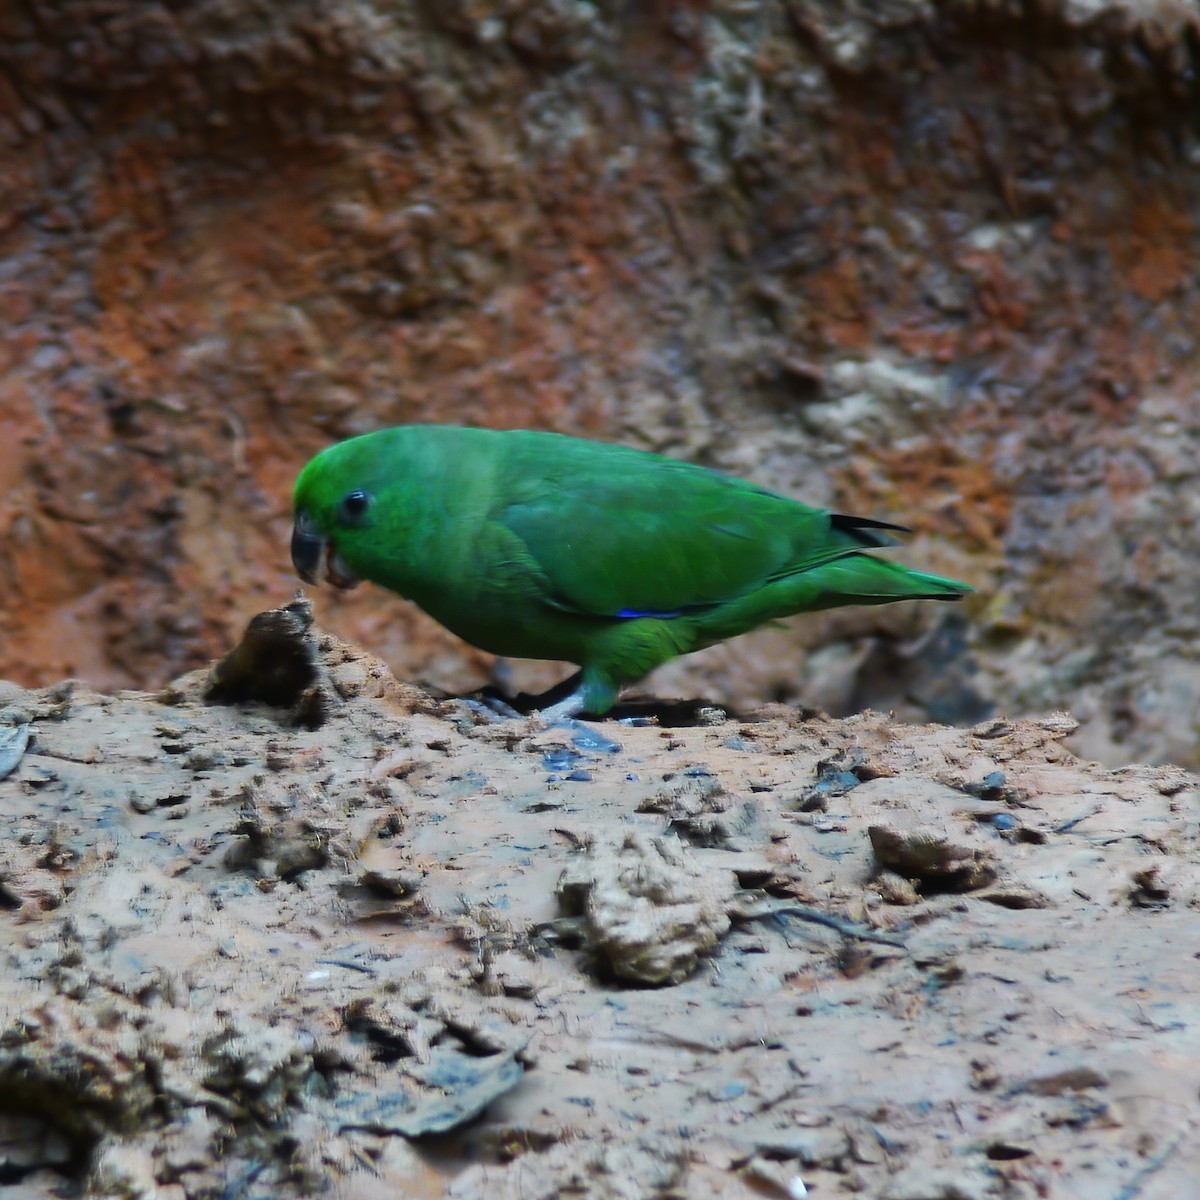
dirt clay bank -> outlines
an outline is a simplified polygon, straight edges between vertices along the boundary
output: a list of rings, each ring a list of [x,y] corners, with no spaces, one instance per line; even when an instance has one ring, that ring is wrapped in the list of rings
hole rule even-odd
[[[778,706],[740,717],[694,703],[633,711],[633,718],[550,728],[400,685],[376,658],[313,629],[306,602],[255,618],[245,641],[213,670],[193,673],[159,693],[99,694],[69,683],[36,691],[0,684],[0,1196],[241,1197],[868,1197],[890,1200],[1062,1197],[1174,1200],[1193,1195],[1200,1172],[1197,779],[1178,768],[1097,769],[1063,749],[1071,718],[989,722],[971,729],[903,726],[876,712],[841,721]]]

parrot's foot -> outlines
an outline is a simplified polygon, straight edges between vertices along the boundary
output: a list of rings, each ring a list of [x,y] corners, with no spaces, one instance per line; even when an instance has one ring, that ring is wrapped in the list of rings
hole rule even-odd
[[[572,725],[576,717],[584,714],[601,716],[609,711],[617,698],[619,689],[585,668],[540,697],[535,698],[531,706],[537,709],[541,718],[548,723]]]
[[[535,715],[551,724],[575,725],[574,716],[586,710],[586,705],[580,689],[571,690],[565,685],[560,684],[547,692],[534,696],[523,694],[510,700],[488,687],[471,695],[454,697],[454,701],[488,724],[510,720],[523,720]],[[566,683],[577,683],[578,677]]]
[[[486,688],[469,698],[469,706],[475,711],[482,713],[484,709],[497,716],[508,719],[536,716],[548,724],[576,725],[575,718],[582,715],[601,716],[611,708],[616,698],[618,689],[581,671],[547,691],[537,695],[522,693],[510,701],[496,694],[492,688]]]

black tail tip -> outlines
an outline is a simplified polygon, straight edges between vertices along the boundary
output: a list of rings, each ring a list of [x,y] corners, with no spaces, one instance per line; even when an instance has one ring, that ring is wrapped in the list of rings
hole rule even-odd
[[[892,533],[909,533],[913,531],[902,525],[837,513],[830,513],[831,528],[853,538],[865,547],[881,548],[897,544],[897,539],[888,535]]]

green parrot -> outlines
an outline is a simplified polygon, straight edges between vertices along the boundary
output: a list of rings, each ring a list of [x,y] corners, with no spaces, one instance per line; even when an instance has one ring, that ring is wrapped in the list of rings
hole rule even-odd
[[[906,599],[956,600],[972,590],[967,584],[909,569],[865,553],[895,543],[888,533],[902,527],[813,508],[750,483],[653,453],[546,432],[416,425],[383,429],[327,447],[304,467],[295,486],[291,558],[301,579],[349,588],[365,578],[408,598],[461,638],[496,655],[569,661],[581,666],[566,697],[542,711],[548,720],[606,713],[622,689],[663,663],[791,614],[851,604],[877,604]]]

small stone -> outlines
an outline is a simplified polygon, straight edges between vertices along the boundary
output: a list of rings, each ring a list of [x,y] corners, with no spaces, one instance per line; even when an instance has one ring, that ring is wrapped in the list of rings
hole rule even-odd
[[[559,893],[577,906],[581,894],[590,942],[618,977],[648,984],[676,984],[689,976],[699,961],[729,929],[735,882],[733,872],[703,866],[677,839],[629,831],[618,844],[592,844],[589,862],[559,883]]]
[[[4,778],[12,772],[20,762],[27,748],[32,729],[31,724],[21,724],[0,730],[0,779]]]
[[[1040,909],[1051,907],[1052,903],[1047,896],[1032,886],[1018,882],[1007,882],[979,893],[978,898],[1005,908],[1016,910]]]
[[[876,859],[880,866],[891,868],[903,876],[934,884],[943,891],[970,891],[993,883],[997,874],[992,855],[986,849],[955,843],[944,833],[932,828],[898,829],[894,825],[870,825],[868,833]]]
[[[911,881],[892,871],[880,871],[872,882],[872,886],[878,891],[885,903],[906,906],[918,904],[921,898]]]

